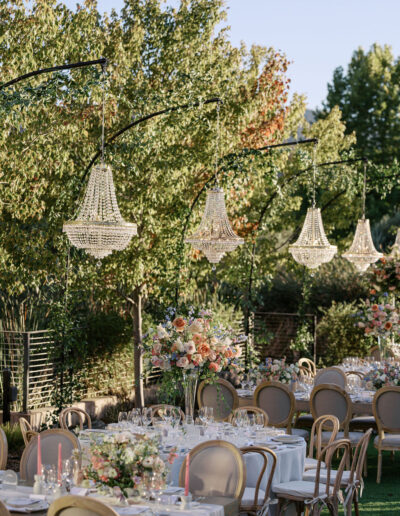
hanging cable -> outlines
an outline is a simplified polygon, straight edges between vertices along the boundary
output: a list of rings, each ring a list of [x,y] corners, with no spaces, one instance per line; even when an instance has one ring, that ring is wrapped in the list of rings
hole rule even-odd
[[[217,102],[216,112],[217,114],[217,118],[216,122],[217,128],[217,135],[215,149],[215,183],[218,187],[219,183],[219,173],[218,168],[219,158],[220,148],[219,150],[220,142],[220,102]]]
[[[363,186],[362,205],[362,219],[365,220],[366,206],[366,174],[368,161],[366,160],[364,160],[364,168]]]
[[[105,136],[105,93],[106,71],[106,63],[105,63],[103,64],[102,65],[102,124],[101,145],[101,162],[104,166],[104,158]]]
[[[315,208],[316,202],[316,194],[315,189],[316,191],[316,184],[315,186],[316,180],[316,156],[317,146],[318,142],[315,142],[313,148],[313,171],[312,198],[312,207]]]

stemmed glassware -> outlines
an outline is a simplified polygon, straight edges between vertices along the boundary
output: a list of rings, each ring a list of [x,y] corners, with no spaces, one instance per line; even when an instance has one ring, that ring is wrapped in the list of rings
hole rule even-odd
[[[141,420],[142,424],[144,427],[148,427],[151,424],[152,420],[152,409],[149,407],[144,407],[143,409],[142,407]]]
[[[125,428],[128,421],[128,413],[123,411],[118,413],[118,423],[119,423],[121,427]]]
[[[202,425],[207,425],[213,422],[214,421],[213,408],[214,407],[210,407],[204,406],[199,409],[199,415],[200,421],[204,424]]]

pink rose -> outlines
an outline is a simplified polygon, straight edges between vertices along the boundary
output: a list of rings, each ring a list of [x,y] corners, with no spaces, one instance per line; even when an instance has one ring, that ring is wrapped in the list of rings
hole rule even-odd
[[[176,364],[177,366],[183,368],[187,368],[189,364],[189,362],[188,358],[184,356],[179,359]]]

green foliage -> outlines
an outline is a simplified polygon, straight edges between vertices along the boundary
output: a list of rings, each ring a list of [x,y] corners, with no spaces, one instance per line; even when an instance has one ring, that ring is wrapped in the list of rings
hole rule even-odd
[[[311,350],[313,349],[314,337],[311,331],[308,323],[305,320],[299,327],[297,331],[295,340],[292,340],[290,346],[290,350],[300,352],[301,356],[304,357],[312,358],[313,355]]]
[[[317,326],[318,355],[321,356],[325,365],[334,365],[342,362],[345,357],[352,356],[362,357],[367,355],[370,344],[370,340],[364,335],[364,331],[357,326],[357,314],[358,308],[356,303],[340,303],[333,302],[330,308],[323,310],[323,315]]]
[[[0,425],[0,428],[5,432],[8,444],[8,449],[10,454],[20,454],[24,447],[24,442],[21,430],[19,424],[12,424],[9,422],[4,424]]]

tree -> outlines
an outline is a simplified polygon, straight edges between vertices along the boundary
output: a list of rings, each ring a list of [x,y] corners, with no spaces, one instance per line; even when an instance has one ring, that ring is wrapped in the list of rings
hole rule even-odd
[[[400,59],[394,57],[391,47],[387,45],[381,46],[375,43],[367,53],[361,47],[355,51],[345,73],[343,67],[339,67],[334,70],[332,82],[328,86],[328,94],[321,110],[316,112],[319,118],[324,118],[336,105],[340,109],[348,134],[355,133],[357,140],[356,147],[361,155],[368,157],[373,162],[377,164],[391,164],[395,159],[400,160]],[[393,214],[394,210],[399,209],[400,197],[399,191],[396,187],[385,200],[381,200],[378,195],[373,194],[368,201],[368,212],[371,219],[377,222],[387,213]]]
[[[279,78],[284,71],[274,51],[256,47],[250,52],[232,47],[224,29],[215,34],[216,27],[223,18],[222,0],[183,0],[179,9],[165,8],[159,0],[127,0],[121,15],[101,16],[91,1],[74,11],[50,0],[38,0],[29,10],[18,0],[11,2],[0,0],[0,65],[2,80],[8,80],[22,73],[54,64],[104,56],[109,60],[107,89],[106,128],[108,136],[137,117],[171,106],[194,102],[218,95],[225,101],[221,114],[221,155],[240,146],[245,131],[258,112],[265,112],[264,118],[276,126],[276,130],[264,135],[264,144],[274,138],[280,129],[285,88],[255,87],[260,67],[267,66],[270,79]],[[58,285],[61,297],[66,275],[68,242],[61,232],[62,222],[72,218],[83,190],[83,171],[99,144],[101,112],[101,80],[90,71],[73,71],[52,88],[49,95],[34,95],[37,102],[24,103],[24,98],[51,85],[53,79],[32,78],[20,102],[13,103],[14,89],[10,90],[0,138],[0,179],[10,183],[2,192],[0,244],[0,266],[1,288],[11,296],[21,294],[32,286],[41,287],[52,282]],[[150,295],[157,296],[160,303],[170,299],[177,272],[178,257],[176,252],[184,218],[194,197],[203,183],[213,172],[217,115],[211,106],[202,106],[156,119],[128,133],[107,151],[106,160],[113,167],[119,205],[125,220],[138,223],[138,234],[126,251],[105,258],[101,269],[83,252],[71,249],[71,266],[69,272],[69,295],[86,293],[88,302],[117,306],[132,316],[135,350],[137,401],[141,404],[140,377],[143,302]]]

